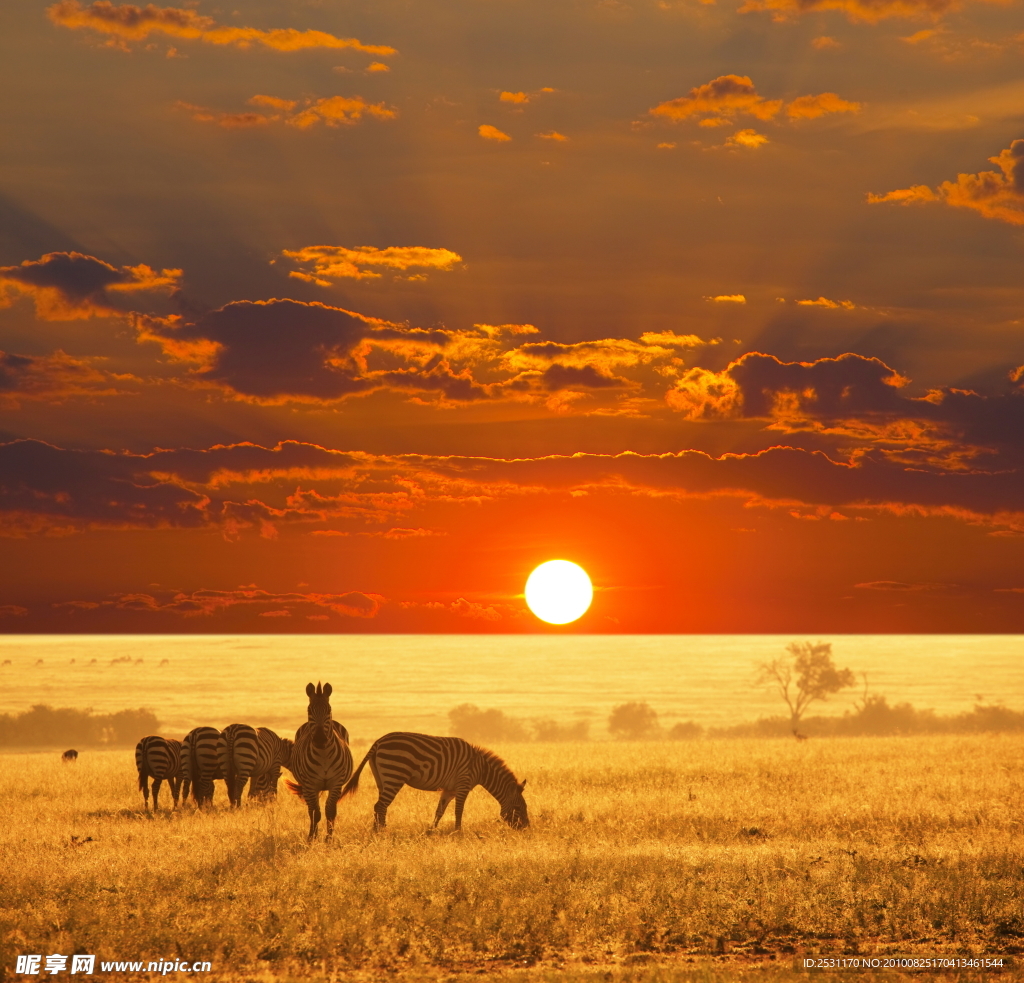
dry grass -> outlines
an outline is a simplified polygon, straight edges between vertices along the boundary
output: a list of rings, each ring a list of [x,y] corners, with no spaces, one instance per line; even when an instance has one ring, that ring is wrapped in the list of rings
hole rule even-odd
[[[798,955],[821,953],[1024,953],[1024,815],[1024,739],[1013,735],[791,742],[718,741],[644,744],[512,745],[499,749],[519,776],[525,777],[533,827],[518,834],[497,821],[498,805],[479,788],[468,800],[464,836],[426,835],[436,798],[405,788],[391,809],[387,834],[371,835],[372,780],[341,807],[335,844],[306,847],[305,805],[287,795],[274,807],[228,811],[221,783],[214,813],[144,814],[131,752],[85,752],[77,766],[61,766],[57,754],[0,756],[1,854],[0,927],[6,972],[17,953],[94,953],[101,959],[210,959],[217,979],[379,979],[385,974],[428,981],[470,974],[553,983],[784,978]]]

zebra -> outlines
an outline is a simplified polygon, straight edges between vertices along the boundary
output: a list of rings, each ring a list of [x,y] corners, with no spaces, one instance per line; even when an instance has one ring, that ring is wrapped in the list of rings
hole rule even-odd
[[[246,782],[253,773],[257,763],[258,749],[258,739],[256,730],[249,725],[236,723],[230,725],[220,733],[217,744],[218,766],[227,786],[231,808],[240,807],[242,794]]]
[[[388,808],[403,785],[426,791],[441,791],[432,827],[437,828],[450,802],[455,799],[455,830],[460,832],[464,805],[469,792],[479,784],[501,804],[501,818],[513,828],[520,829],[529,826],[527,807],[522,793],[527,781],[519,782],[503,760],[496,754],[456,737],[440,737],[404,732],[391,732],[373,743],[341,794],[346,796],[357,790],[361,770],[368,761],[380,794],[374,808],[374,829],[385,828]]]
[[[260,727],[257,731],[257,762],[250,781],[249,797],[265,801],[276,799],[278,783],[282,767],[290,768],[292,751],[294,743],[291,739],[279,737],[276,733],[268,728]]]
[[[62,762],[66,764],[69,763],[76,763],[78,758],[78,751],[75,749],[70,749],[63,752],[61,758]]]
[[[337,802],[341,795],[341,790],[352,773],[352,757],[347,741],[347,730],[332,720],[329,698],[332,692],[331,683],[314,686],[310,682],[305,689],[309,698],[308,721],[300,726],[296,733],[289,769],[296,780],[286,782],[288,789],[306,801],[310,819],[309,842],[315,839],[321,815],[319,801],[321,791],[328,791],[325,809],[327,843],[332,839]]]
[[[203,726],[195,728],[185,736],[181,749],[181,765],[183,785],[182,796],[187,799],[190,788],[195,802],[199,808],[208,803],[212,805],[215,779],[222,779],[223,775],[220,770],[217,750],[220,733],[214,727]]]
[[[158,812],[158,794],[162,781],[167,780],[170,787],[174,808],[178,807],[181,782],[181,754],[182,742],[153,735],[145,737],[138,742],[135,751],[135,757],[138,773],[139,789],[143,792],[146,810],[149,811],[149,779],[152,778],[153,810]]]

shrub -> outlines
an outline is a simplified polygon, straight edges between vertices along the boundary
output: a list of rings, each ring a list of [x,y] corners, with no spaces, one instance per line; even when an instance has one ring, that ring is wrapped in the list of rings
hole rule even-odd
[[[543,742],[574,741],[584,741],[589,739],[589,721],[580,721],[570,724],[561,724],[551,719],[540,719],[533,721],[533,726],[536,740]]]
[[[657,713],[645,702],[629,702],[615,707],[608,719],[608,729],[614,735],[629,739],[640,739],[656,736],[659,731],[657,720]]]
[[[482,710],[474,704],[465,703],[449,711],[450,730],[453,735],[472,742],[481,741],[525,741],[530,738],[522,721],[507,715],[502,711],[494,708]]]

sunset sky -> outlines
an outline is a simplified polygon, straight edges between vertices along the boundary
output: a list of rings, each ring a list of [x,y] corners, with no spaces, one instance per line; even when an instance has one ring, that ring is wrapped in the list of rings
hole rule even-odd
[[[0,628],[7,632],[1024,632],[1024,8],[1020,0],[244,0],[171,6],[7,0],[0,11],[0,337]],[[582,564],[595,582],[594,606],[572,626],[546,627],[525,609],[522,585],[536,564],[559,556]]]

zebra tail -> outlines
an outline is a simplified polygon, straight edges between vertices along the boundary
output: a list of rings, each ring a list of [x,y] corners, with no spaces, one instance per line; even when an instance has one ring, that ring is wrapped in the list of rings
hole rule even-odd
[[[140,791],[148,791],[148,783],[149,773],[146,760],[143,758],[138,776],[138,787]]]
[[[302,787],[299,783],[286,779],[285,784],[289,791],[296,795],[296,796],[303,797]]]
[[[368,751],[349,780],[344,787],[339,798],[343,798],[357,791],[359,782],[360,775],[370,756],[370,751]]]

